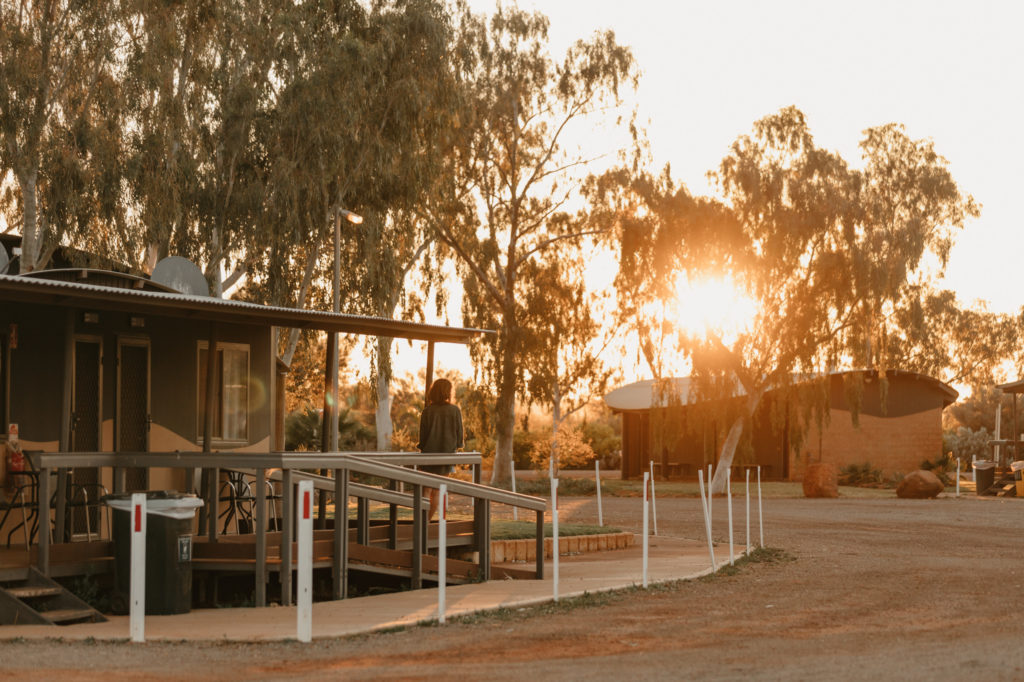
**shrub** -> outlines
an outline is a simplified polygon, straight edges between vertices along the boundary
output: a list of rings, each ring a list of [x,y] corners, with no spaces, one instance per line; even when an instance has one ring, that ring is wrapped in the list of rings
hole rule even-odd
[[[883,484],[883,478],[881,470],[874,468],[868,461],[861,464],[852,464],[842,468],[839,473],[838,480],[839,485],[869,487],[874,487]]]
[[[558,467],[569,469],[583,467],[593,460],[594,452],[584,439],[581,430],[565,421],[559,424],[557,444]],[[538,471],[547,471],[551,456],[553,440],[552,435],[548,434],[536,440],[530,453],[531,466]]]
[[[954,459],[952,468],[955,472],[955,459],[959,459],[961,463],[961,470],[965,470],[971,463],[973,458],[988,460],[992,458],[992,452],[988,442],[992,436],[984,427],[975,430],[965,427],[960,427],[955,430],[949,430],[943,433],[943,457],[951,455]]]

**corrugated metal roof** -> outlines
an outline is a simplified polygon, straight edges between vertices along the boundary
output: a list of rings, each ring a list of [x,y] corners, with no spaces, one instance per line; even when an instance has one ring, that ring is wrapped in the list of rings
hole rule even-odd
[[[614,411],[637,411],[650,410],[653,406],[664,407],[670,404],[686,405],[696,402],[695,396],[691,394],[691,377],[676,377],[664,380],[664,386],[659,390],[658,382],[654,380],[642,380],[617,388],[605,395],[604,401]],[[887,370],[890,376],[905,376],[932,383],[945,395],[945,405],[952,404],[959,395],[957,391],[940,380],[919,373],[902,370]],[[834,376],[858,372],[870,373],[875,370],[841,370],[829,373]],[[743,388],[738,385],[732,397],[738,397],[746,395]],[[794,374],[794,381],[799,382],[801,377]],[[1020,384],[1024,389],[1024,379]]]
[[[332,312],[269,306],[248,302],[155,291],[106,287],[79,282],[59,281],[0,274],[0,301],[8,301],[121,311],[138,314],[158,314],[163,316],[231,323],[313,329],[334,332],[453,343],[468,343],[474,336],[494,332],[479,329],[443,326]]]

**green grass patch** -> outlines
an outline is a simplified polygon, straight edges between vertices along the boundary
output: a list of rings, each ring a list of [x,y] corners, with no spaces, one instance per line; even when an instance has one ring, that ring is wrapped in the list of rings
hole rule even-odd
[[[494,520],[491,525],[491,540],[499,540],[536,539],[536,523],[528,521]],[[586,524],[575,524],[559,523],[559,537],[618,533],[622,531],[617,528]],[[553,537],[553,528],[551,523],[544,523],[544,537]]]
[[[596,484],[592,478],[573,478],[559,478],[559,494],[566,496],[585,496],[596,495]],[[539,479],[516,479],[516,493],[545,497],[550,496],[550,479],[546,477]],[[606,481],[602,481],[602,492],[607,491]]]

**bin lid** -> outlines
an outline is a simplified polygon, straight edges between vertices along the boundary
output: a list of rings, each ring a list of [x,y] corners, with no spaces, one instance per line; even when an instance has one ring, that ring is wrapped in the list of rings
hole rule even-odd
[[[975,469],[989,469],[995,467],[995,462],[988,460],[978,460],[972,463]]]
[[[203,506],[204,502],[193,494],[180,493],[173,490],[161,490],[157,491],[138,491],[146,493],[146,505],[147,513],[177,519],[188,519],[194,517],[194,510]],[[131,500],[134,493],[120,493],[103,496],[102,500],[112,508],[118,510],[127,512],[131,511]]]

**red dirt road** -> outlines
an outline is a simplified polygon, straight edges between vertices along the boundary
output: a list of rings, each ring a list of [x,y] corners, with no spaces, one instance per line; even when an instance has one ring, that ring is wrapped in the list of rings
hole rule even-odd
[[[265,679],[332,678],[361,680],[462,679],[521,680],[525,679],[896,680],[1024,680],[1024,501],[968,498],[910,501],[892,500],[766,500],[765,543],[785,551],[794,560],[747,564],[731,575],[593,600],[597,604],[528,610],[439,627],[425,627],[342,640],[248,645],[179,643],[146,645],[46,642],[0,642],[0,679],[120,680],[125,679]],[[659,533],[697,538],[704,533],[696,499],[659,499]],[[625,528],[639,527],[639,500],[605,499],[605,523]],[[563,499],[565,521],[593,521],[597,510],[592,499]],[[724,501],[714,509],[718,558],[727,554]],[[743,519],[743,507],[736,503],[736,522]]]

